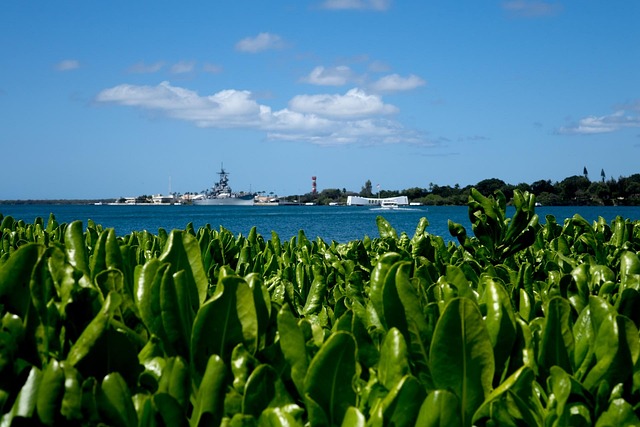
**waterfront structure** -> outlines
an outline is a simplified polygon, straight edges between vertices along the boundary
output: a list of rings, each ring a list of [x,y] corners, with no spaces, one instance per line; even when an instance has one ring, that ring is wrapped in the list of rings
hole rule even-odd
[[[386,204],[395,204],[399,206],[409,205],[408,196],[400,196],[384,198],[370,198],[358,196],[347,196],[347,206],[370,206],[375,207],[382,206],[383,202]]]

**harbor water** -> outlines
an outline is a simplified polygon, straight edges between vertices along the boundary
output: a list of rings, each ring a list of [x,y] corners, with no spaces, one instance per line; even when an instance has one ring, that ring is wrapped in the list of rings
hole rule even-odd
[[[52,213],[59,223],[81,220],[86,227],[88,219],[107,228],[114,228],[117,235],[123,236],[133,231],[146,230],[155,234],[160,230],[184,229],[190,222],[197,229],[208,224],[215,229],[222,227],[236,234],[247,235],[254,225],[265,240],[271,239],[271,231],[276,232],[281,240],[289,239],[303,230],[308,239],[321,238],[327,242],[336,241],[340,243],[361,239],[368,235],[371,239],[379,236],[375,218],[382,216],[400,233],[404,232],[412,236],[421,218],[427,218],[429,225],[425,231],[443,237],[446,241],[453,240],[448,231],[448,220],[460,223],[471,233],[467,206],[414,206],[391,210],[384,210],[367,207],[341,206],[195,206],[188,205],[164,206],[57,205],[0,205],[0,213],[31,224],[38,216],[46,221]],[[619,216],[633,220],[640,219],[640,207],[612,207],[564,206],[560,207],[540,207],[535,209],[544,224],[546,215],[553,215],[559,223],[577,213],[590,222],[602,217],[608,222]],[[514,212],[508,209],[507,216],[511,216]]]

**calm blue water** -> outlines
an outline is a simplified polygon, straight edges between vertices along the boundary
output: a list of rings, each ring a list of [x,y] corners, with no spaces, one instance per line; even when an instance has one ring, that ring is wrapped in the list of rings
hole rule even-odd
[[[0,205],[0,213],[31,223],[39,216],[46,221],[52,212],[60,223],[82,220],[86,227],[88,218],[106,228],[114,228],[118,235],[125,235],[133,231],[147,230],[155,235],[160,227],[168,231],[175,229],[184,229],[190,221],[196,229],[209,223],[215,230],[221,226],[236,234],[247,235],[253,225],[266,240],[271,239],[271,231],[277,232],[281,240],[287,240],[296,235],[302,229],[310,240],[320,237],[326,241],[348,242],[368,236],[372,238],[379,236],[376,224],[376,217],[382,214],[398,232],[406,232],[411,238],[420,219],[425,216],[430,224],[426,231],[432,234],[441,236],[446,240],[452,240],[446,223],[450,219],[463,225],[471,235],[471,227],[467,216],[468,208],[464,206],[428,206],[407,208],[395,211],[382,211],[367,207],[293,206],[266,206],[243,207],[213,206],[130,206],[58,205]],[[536,209],[542,223],[548,214],[553,215],[559,223],[577,213],[590,222],[601,216],[609,222],[617,216],[634,220],[640,219],[640,207],[541,207]],[[514,211],[508,211],[508,216],[512,215]]]

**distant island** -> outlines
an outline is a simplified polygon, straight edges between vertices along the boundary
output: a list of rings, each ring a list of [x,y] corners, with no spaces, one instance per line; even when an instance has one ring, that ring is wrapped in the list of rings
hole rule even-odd
[[[348,196],[377,197],[383,198],[401,196],[407,196],[410,202],[426,205],[467,205],[470,188],[475,188],[483,194],[489,195],[499,190],[510,200],[515,189],[532,193],[536,196],[536,203],[548,206],[617,206],[626,205],[635,206],[640,205],[640,173],[625,177],[607,179],[603,169],[598,180],[591,180],[585,167],[582,175],[574,175],[557,182],[549,180],[540,180],[530,183],[509,184],[500,179],[492,178],[483,180],[474,185],[462,187],[457,184],[453,186],[430,183],[427,188],[414,187],[402,190],[380,190],[375,192],[370,180],[366,181],[359,192],[330,188],[318,192],[301,195],[278,196],[272,193],[268,195],[262,192],[255,195],[275,202],[325,205],[334,204],[345,204]],[[0,204],[95,204],[116,202],[124,198],[110,199],[48,199],[0,200]],[[135,198],[141,200],[150,200],[152,196],[143,195]],[[179,198],[185,195],[178,193],[171,193]]]

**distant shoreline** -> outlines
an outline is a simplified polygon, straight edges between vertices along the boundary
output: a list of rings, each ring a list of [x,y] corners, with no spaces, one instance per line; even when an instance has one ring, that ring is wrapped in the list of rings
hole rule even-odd
[[[109,199],[37,199],[15,200],[0,200],[0,205],[63,205],[85,205],[99,203],[113,203],[116,199],[111,198]]]

